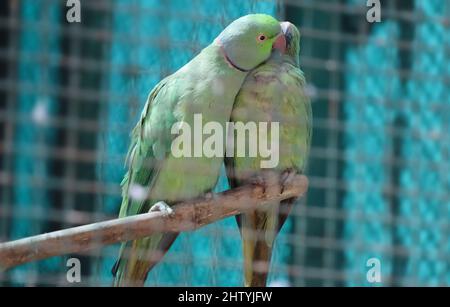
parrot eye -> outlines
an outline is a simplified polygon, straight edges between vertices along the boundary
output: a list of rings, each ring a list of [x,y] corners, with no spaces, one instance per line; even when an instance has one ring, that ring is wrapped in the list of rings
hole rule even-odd
[[[262,42],[266,40],[266,36],[264,34],[260,34],[257,38],[258,42]]]

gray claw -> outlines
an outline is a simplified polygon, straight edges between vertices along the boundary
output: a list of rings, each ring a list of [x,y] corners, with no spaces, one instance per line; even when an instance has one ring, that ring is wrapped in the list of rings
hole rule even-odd
[[[256,175],[250,179],[250,183],[254,185],[259,186],[263,188],[263,193],[267,192],[266,191],[267,185],[264,177],[259,175]]]
[[[174,214],[174,210],[163,201],[160,201],[156,203],[150,208],[149,212],[162,212],[164,216],[170,216]]]
[[[281,176],[281,193],[283,193],[285,189],[285,188],[294,178],[297,173],[297,171],[293,169],[287,169],[289,170],[284,171]]]
[[[207,192],[206,194],[205,192],[204,198],[209,200],[213,198],[213,193],[211,192]]]

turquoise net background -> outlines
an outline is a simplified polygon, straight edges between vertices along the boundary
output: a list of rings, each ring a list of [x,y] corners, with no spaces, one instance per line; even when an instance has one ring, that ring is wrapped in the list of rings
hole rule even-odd
[[[129,134],[137,119],[150,89],[165,76],[178,69],[204,47],[232,20],[248,13],[266,13],[297,24],[302,34],[300,61],[308,81],[314,116],[314,135],[309,167],[310,189],[307,196],[298,203],[277,241],[270,281],[272,285],[318,286],[393,285],[450,285],[450,167],[449,163],[450,141],[448,136],[450,117],[450,0],[383,1],[382,22],[371,24],[366,21],[366,0],[247,1],[185,0],[117,0],[81,1],[82,23],[66,22],[66,0],[2,1],[0,10],[0,242],[107,219],[117,215],[120,203],[119,184],[125,171],[123,163],[128,146]],[[179,237],[162,262],[150,274],[146,285],[237,286],[242,284],[241,240],[233,217]],[[69,255],[23,265],[0,275],[0,285],[66,285],[66,259],[77,256],[82,262],[82,285],[111,285],[111,271],[119,247],[111,246],[82,255]],[[367,280],[367,260],[379,258],[382,268],[382,283],[371,284]],[[226,178],[222,174],[215,191],[227,190]]]

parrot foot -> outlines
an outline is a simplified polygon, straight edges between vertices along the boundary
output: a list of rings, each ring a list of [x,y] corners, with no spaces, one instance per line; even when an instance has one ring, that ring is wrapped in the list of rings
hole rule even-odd
[[[149,212],[162,212],[164,216],[171,216],[174,214],[174,210],[163,201],[160,201],[156,203],[150,208]]]
[[[255,176],[250,179],[250,183],[253,185],[258,186],[263,188],[263,193],[265,193],[266,189],[266,182],[264,177],[262,176]]]
[[[263,193],[266,194],[273,195],[280,194],[280,191],[278,187],[279,177],[279,175],[274,172],[270,171],[266,171],[268,172],[260,172],[262,173],[251,178],[251,184],[262,187],[263,189]]]
[[[283,193],[285,189],[285,188],[295,177],[297,173],[298,172],[294,169],[287,169],[282,173],[280,181],[281,181],[281,193]]]

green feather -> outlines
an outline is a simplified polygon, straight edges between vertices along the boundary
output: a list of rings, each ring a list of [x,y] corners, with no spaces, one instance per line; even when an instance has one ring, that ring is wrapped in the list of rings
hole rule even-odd
[[[193,127],[195,114],[202,114],[204,122],[215,121],[224,125],[229,119],[235,98],[247,74],[237,69],[228,63],[224,55],[228,49],[233,56],[234,63],[246,67],[254,68],[269,57],[273,38],[261,44],[256,41],[256,37],[260,32],[268,33],[268,37],[274,36],[282,30],[279,24],[273,17],[265,15],[248,15],[237,20],[224,30],[219,37],[221,41],[214,42],[178,71],[163,80],[151,91],[140,118],[132,133],[127,160],[128,171],[122,182],[122,203],[119,216],[123,217],[147,212],[157,201],[164,201],[170,205],[186,199],[197,197],[211,190],[217,181],[223,157],[208,158],[204,157],[194,158],[189,157],[175,158],[170,151],[171,144],[175,136],[171,134],[171,127],[178,122],[182,121]],[[175,238],[175,234],[155,234],[149,237],[122,244],[118,261],[114,269],[116,286],[129,285],[142,285],[145,281],[148,272],[160,259],[149,259],[154,256],[156,250],[166,251]],[[146,190],[146,197],[137,197],[133,191],[137,188]],[[251,59],[246,63],[241,63],[245,59]],[[218,92],[217,85],[224,90]]]
[[[233,122],[270,122],[279,122],[279,162],[274,170],[280,173],[289,169],[293,169],[300,173],[304,171],[308,157],[311,140],[312,115],[310,102],[305,92],[305,77],[298,65],[299,35],[298,30],[293,26],[286,54],[282,55],[275,50],[269,60],[252,71],[247,77],[236,99],[231,118]],[[241,229],[244,257],[244,277],[246,286],[265,286],[267,278],[273,245],[277,234],[286,218],[280,215],[280,203],[268,205],[261,209],[244,214],[238,219]],[[262,161],[267,159],[260,156],[254,157],[238,157],[235,151],[235,156],[231,161],[227,160],[228,175],[231,179],[232,187],[250,182],[257,176],[264,177],[264,173],[260,166]],[[293,200],[288,200],[281,205],[291,207]],[[254,270],[257,265],[261,271]],[[249,139],[245,139],[245,143],[249,144]]]

